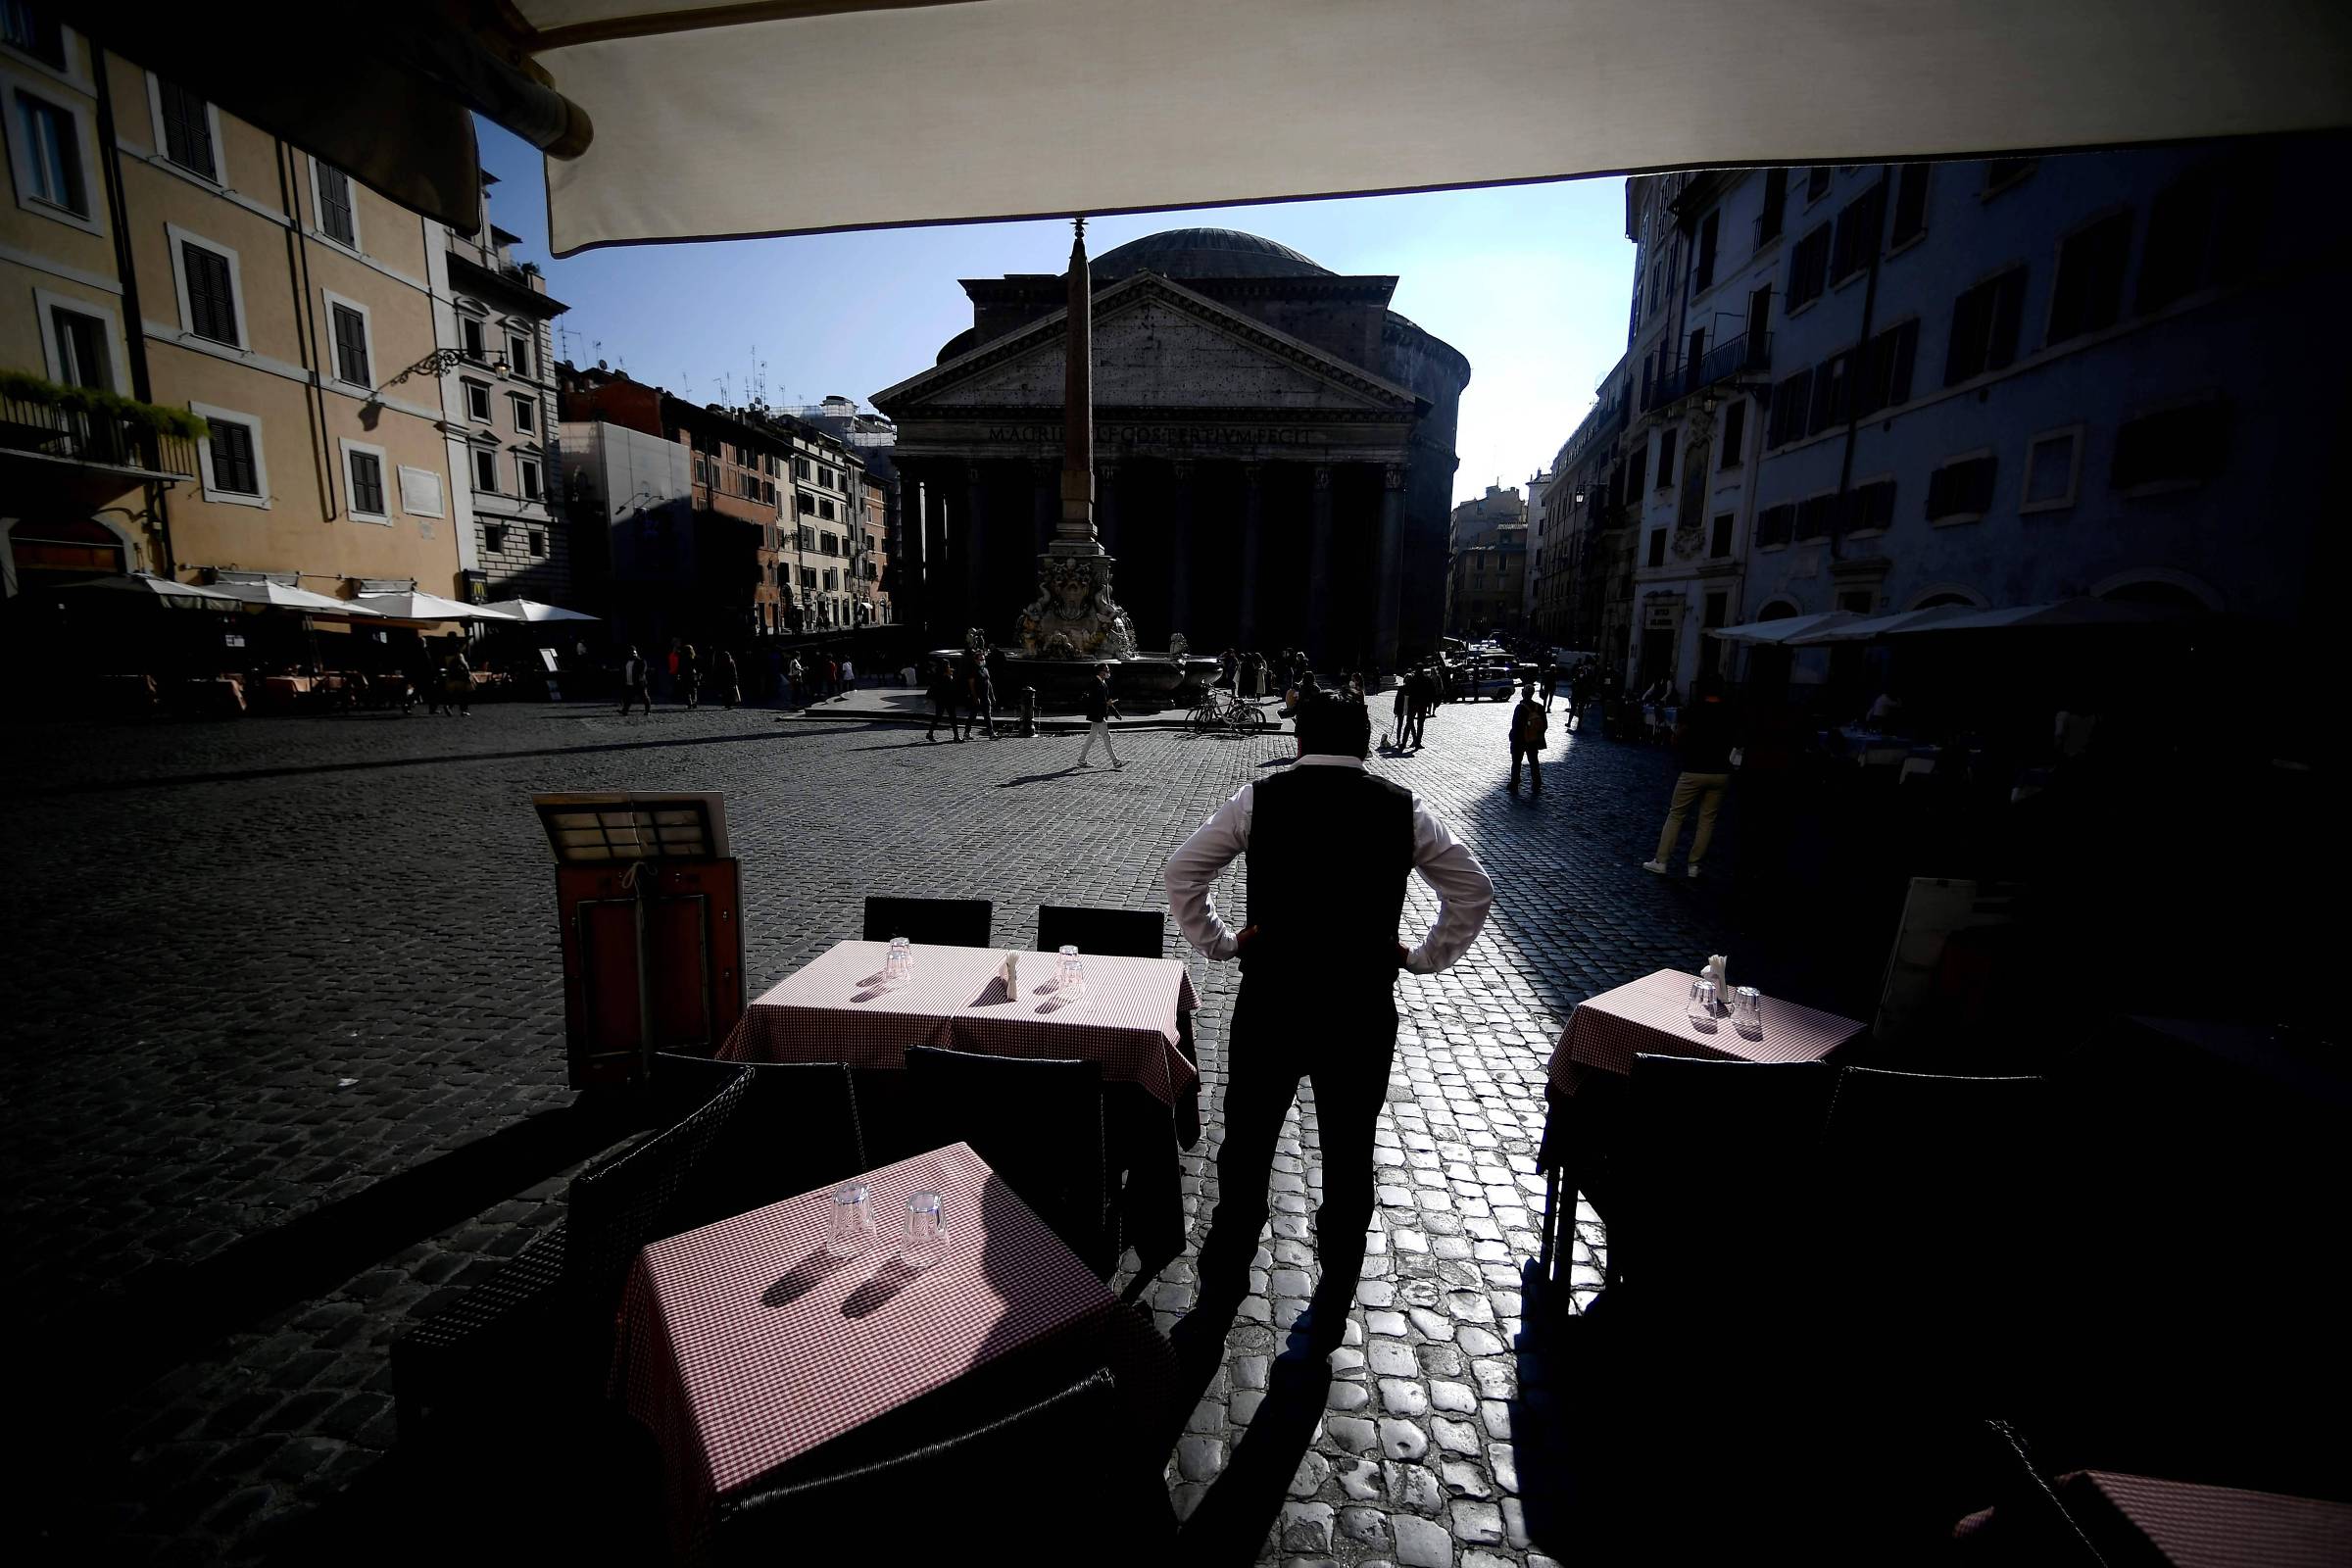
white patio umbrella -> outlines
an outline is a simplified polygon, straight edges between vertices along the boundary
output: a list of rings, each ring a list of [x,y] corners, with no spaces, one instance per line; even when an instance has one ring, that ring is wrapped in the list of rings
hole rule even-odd
[[[500,621],[517,618],[504,612],[416,590],[403,592],[360,595],[353,602],[371,612],[395,618],[415,620]]]
[[[2000,629],[2142,625],[2180,618],[2180,612],[2167,607],[2122,601],[2077,598],[2058,602],[1973,612],[1960,616],[1896,629],[1898,633],[1978,631]]]
[[[241,602],[236,596],[219,589],[178,582],[144,572],[131,573],[96,578],[64,585],[59,592],[110,592],[135,595],[177,607],[225,609]]]
[[[2322,128],[2352,122],[2352,7],[2302,0],[512,0],[499,6],[377,8],[367,52],[340,64],[332,94],[289,86],[281,64],[199,8],[79,7],[75,25],[427,214],[469,230],[478,220],[478,167],[469,107],[547,150],[551,240],[557,255],[603,244],[1180,207],[1519,181],[1632,171],[1967,156]],[[858,126],[858,167],[890,178],[848,177],[826,138],[839,125]]]
[[[383,612],[357,603],[270,581],[248,583],[223,583],[217,585],[219,590],[246,603],[318,614],[338,614],[374,619]]]
[[[1904,612],[1822,627],[1788,641],[1793,647],[1867,641],[1897,631],[1927,627],[1978,612],[1973,606],[1951,605]]]
[[[485,608],[516,619],[530,622],[570,621],[591,622],[601,620],[599,616],[524,598],[491,601]]]
[[[1832,611],[1805,615],[1796,615],[1728,627],[1710,629],[1708,635],[1727,641],[1762,645],[1785,645],[1800,640],[1809,634],[1862,619],[1859,615],[1847,611]]]

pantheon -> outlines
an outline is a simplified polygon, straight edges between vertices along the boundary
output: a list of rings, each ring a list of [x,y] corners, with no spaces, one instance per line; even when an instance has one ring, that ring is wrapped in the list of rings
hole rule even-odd
[[[1388,308],[1397,277],[1338,274],[1269,239],[1223,229],[1179,228],[1110,249],[1092,264],[1097,529],[1117,564],[1116,590],[1148,651],[1182,632],[1196,649],[1305,647],[1320,669],[1396,665],[1434,648],[1441,633],[1457,407],[1471,370],[1461,353]],[[921,611],[932,636],[954,640],[973,625],[1001,643],[1036,590],[1036,563],[1058,517],[1067,282],[1060,272],[963,280],[974,323],[942,348],[936,366],[874,396],[874,405],[894,420],[906,521],[922,517]]]

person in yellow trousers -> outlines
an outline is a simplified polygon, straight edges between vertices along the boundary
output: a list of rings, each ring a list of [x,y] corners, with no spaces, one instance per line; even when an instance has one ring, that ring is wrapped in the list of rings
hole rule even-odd
[[[1672,796],[1669,810],[1654,857],[1642,867],[1657,875],[1669,875],[1668,864],[1687,815],[1694,804],[1699,814],[1685,872],[1690,879],[1698,877],[1730,781],[1730,756],[1734,742],[1734,713],[1724,700],[1721,678],[1711,673],[1699,677],[1692,694],[1694,700],[1681,707],[1673,733],[1681,769]]]

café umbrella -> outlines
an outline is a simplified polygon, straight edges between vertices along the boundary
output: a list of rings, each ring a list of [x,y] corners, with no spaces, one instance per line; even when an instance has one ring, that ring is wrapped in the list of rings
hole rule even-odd
[[[183,583],[145,572],[130,573],[95,578],[62,586],[59,592],[107,592],[136,596],[175,608],[230,609],[243,602],[237,596],[224,590]]]
[[[525,598],[491,601],[485,608],[520,621],[537,622],[564,621],[594,622],[602,617]]]
[[[1710,629],[1709,635],[1726,641],[1762,645],[1786,645],[1863,618],[1851,611],[1833,611],[1805,615],[1796,615],[1728,627]]]
[[[1791,647],[1869,641],[1897,631],[1923,629],[1975,613],[1975,606],[1949,605],[1916,610],[1817,627],[1799,636],[1786,640]]]
[[[2058,602],[1972,612],[1955,617],[1896,628],[1897,633],[1984,631],[2006,629],[2108,627],[2138,626],[2180,619],[2180,612],[2172,608],[2126,601],[2078,598]]]
[[[357,603],[271,581],[219,583],[219,590],[247,604],[295,611],[311,614],[335,614],[372,618],[384,613]]]
[[[483,606],[472,605],[416,590],[362,595],[352,602],[372,612],[404,620],[507,621],[517,617]]]

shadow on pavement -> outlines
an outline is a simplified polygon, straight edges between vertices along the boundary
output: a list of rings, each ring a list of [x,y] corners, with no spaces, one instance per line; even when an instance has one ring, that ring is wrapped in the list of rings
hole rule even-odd
[[[1176,1557],[1185,1563],[1201,1565],[1246,1564],[1256,1561],[1281,1509],[1325,1406],[1333,1378],[1325,1354],[1284,1355],[1271,1363],[1268,1390],[1223,1470],[1179,1532]]]

